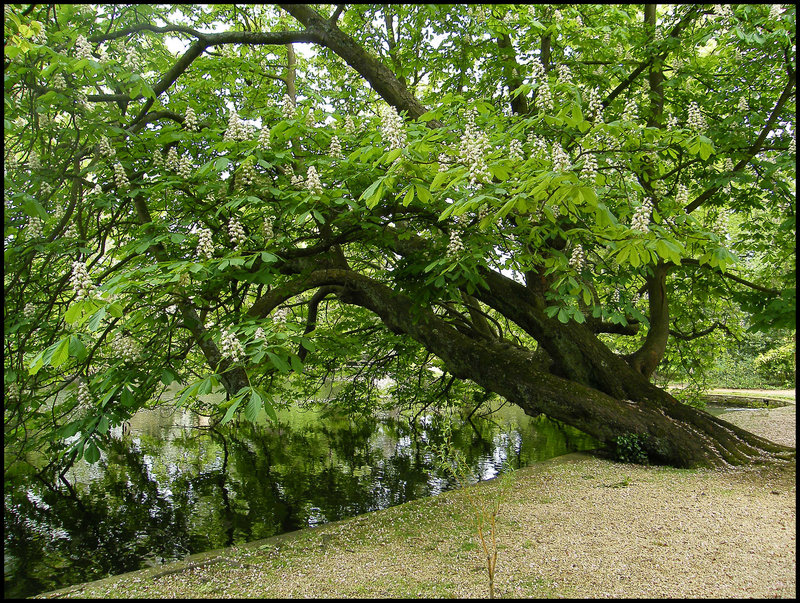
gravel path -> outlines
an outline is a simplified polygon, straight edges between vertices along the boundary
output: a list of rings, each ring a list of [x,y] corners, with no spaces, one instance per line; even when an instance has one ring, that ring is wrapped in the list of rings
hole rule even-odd
[[[495,581],[496,595],[505,598],[579,597],[584,598],[639,597],[796,598],[796,463],[724,471],[692,471],[621,464],[574,454],[519,470],[506,485],[497,521],[498,556]],[[185,597],[347,597],[487,597],[485,560],[470,523],[471,507],[463,490],[413,502],[280,538],[215,553],[225,562],[208,562],[194,569],[156,568],[73,588],[67,596],[144,598]],[[731,412],[723,417],[781,443],[795,445],[795,405],[777,409]],[[504,485],[495,479],[469,489],[474,499],[492,501]]]

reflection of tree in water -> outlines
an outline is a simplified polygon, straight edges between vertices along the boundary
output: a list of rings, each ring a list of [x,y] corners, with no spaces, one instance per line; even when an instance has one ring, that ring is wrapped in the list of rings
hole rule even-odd
[[[5,541],[16,562],[15,580],[6,586],[6,596],[14,596],[15,582],[25,583],[29,590],[32,583],[43,592],[65,585],[141,568],[142,559],[155,550],[163,557],[179,557],[186,553],[185,540],[185,509],[174,505],[161,494],[144,461],[144,454],[128,442],[111,439],[107,451],[107,460],[100,461],[100,477],[88,483],[59,483],[56,472],[40,475],[36,483],[31,483],[29,489],[37,495],[28,497],[25,488],[6,488],[4,520]]]
[[[446,420],[433,412],[412,422],[407,416],[381,418],[338,415],[319,418],[294,415],[275,424],[232,423],[222,428],[180,428],[163,440],[144,434],[135,439],[111,440],[95,478],[76,484],[72,490],[59,486],[26,485],[6,488],[6,542],[10,543],[14,580],[26,583],[24,595],[140,568],[147,554],[167,559],[255,540],[325,521],[333,521],[411,500],[455,486],[449,476],[437,474],[428,447],[444,442]],[[565,452],[580,441],[573,429],[544,420],[528,419],[522,425],[476,417],[452,424],[452,440],[473,467],[505,457],[523,465]],[[520,437],[499,439],[500,430],[517,432]],[[42,502],[26,497],[26,487],[39,493]],[[62,532],[65,538],[51,538]]]

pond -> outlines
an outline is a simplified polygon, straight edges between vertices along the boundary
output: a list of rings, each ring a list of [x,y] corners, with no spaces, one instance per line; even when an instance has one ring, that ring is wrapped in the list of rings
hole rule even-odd
[[[422,414],[415,420],[406,416],[346,416],[299,409],[278,412],[278,423],[236,423],[212,431],[202,417],[185,412],[141,411],[134,416],[124,436],[119,428],[102,458],[95,466],[80,461],[65,474],[65,481],[18,476],[4,482],[4,533],[5,597],[22,597],[182,558],[194,553],[226,547],[369,512],[455,488],[454,479],[438,468],[429,447],[444,442],[444,422],[439,414]],[[517,468],[570,452],[594,448],[597,444],[589,435],[549,419],[528,417],[517,407],[505,406],[489,416],[455,423],[452,429],[452,446],[461,451],[478,479],[494,478],[506,466]]]

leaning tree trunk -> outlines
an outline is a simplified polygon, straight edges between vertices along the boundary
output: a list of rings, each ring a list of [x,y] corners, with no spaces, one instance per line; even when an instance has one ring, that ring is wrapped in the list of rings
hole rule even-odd
[[[458,330],[433,313],[415,306],[411,299],[368,277],[347,269],[330,268],[314,271],[264,296],[253,306],[252,315],[265,315],[285,300],[305,290],[330,285],[339,285],[339,301],[361,306],[373,311],[392,332],[411,336],[440,358],[455,377],[470,380],[519,406],[529,415],[544,414],[581,430],[608,446],[618,437],[636,434],[651,462],[682,467],[719,466],[794,456],[794,449],[779,445],[734,426],[703,411],[682,404],[666,392],[658,388],[605,347],[582,334],[574,324],[562,325],[556,321],[546,322],[531,311],[530,320],[540,320],[543,341],[556,341],[551,348],[565,374],[574,374],[572,379],[542,370],[541,362],[534,353],[496,340],[472,337]],[[614,396],[579,381],[589,377],[594,383],[609,383],[624,393]],[[587,354],[599,355],[589,363]],[[566,342],[574,337],[571,352]],[[577,362],[584,366],[568,366]]]

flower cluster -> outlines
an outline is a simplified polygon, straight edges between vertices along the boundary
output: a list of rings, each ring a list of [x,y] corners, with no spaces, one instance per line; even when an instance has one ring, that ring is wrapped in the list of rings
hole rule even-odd
[[[183,155],[178,163],[177,172],[181,177],[187,179],[191,176],[192,170],[192,165],[188,155]]]
[[[637,208],[632,219],[631,226],[632,229],[646,234],[649,230],[650,217],[653,209],[653,204],[651,198],[645,198],[641,205]]]
[[[236,217],[232,217],[228,223],[228,233],[234,248],[238,249],[246,240],[246,235],[242,226]]]
[[[688,113],[687,126],[691,129],[698,131],[704,130],[707,126],[704,116],[703,116],[697,103],[693,101],[689,106]]]
[[[508,152],[509,158],[513,161],[520,161],[524,159],[522,147],[522,143],[516,139],[512,139],[509,144],[509,148]]]
[[[477,217],[479,221],[481,221],[485,218],[489,216],[491,212],[491,209],[489,205],[485,204],[486,205],[482,205],[478,212]]]
[[[117,188],[127,188],[130,184],[126,174],[123,167],[120,162],[116,161],[114,165],[114,178]]]
[[[724,4],[715,5],[715,13],[719,14],[723,19],[728,18],[732,18],[733,14],[732,7],[729,5]]]
[[[267,340],[266,334],[262,328],[263,327],[258,327],[255,332],[254,335],[254,339],[266,342]]]
[[[27,230],[28,238],[33,239],[37,239],[42,237],[42,222],[39,218],[34,216],[29,218],[28,223]]]
[[[255,169],[253,161],[244,161],[241,166],[239,175],[241,184],[246,186],[251,184],[254,180],[255,176]]]
[[[164,165],[165,161],[163,154],[158,150],[156,150],[153,155],[153,167],[159,168]]]
[[[687,205],[689,201],[689,192],[687,187],[682,184],[678,184],[676,188],[675,201],[678,205],[683,206]]]
[[[563,172],[568,171],[571,167],[570,159],[560,144],[556,142],[553,146],[552,154],[553,170],[557,172]]]
[[[282,114],[284,119],[292,119],[295,117],[296,109],[294,102],[289,94],[284,94],[283,98],[282,107]]]
[[[67,86],[63,76],[60,72],[54,75],[51,84],[54,89],[61,91],[65,90]]]
[[[262,226],[262,234],[265,240],[268,240],[274,237],[274,232],[273,228],[274,224],[274,218],[267,216],[269,217],[265,217]]]
[[[186,128],[191,131],[198,131],[198,124],[196,115],[194,110],[191,106],[187,106],[185,114],[185,119],[184,124]]]
[[[741,97],[738,103],[737,109],[742,112],[747,112],[749,109],[749,105],[747,100],[745,97]]]
[[[544,80],[546,75],[544,67],[539,58],[537,57],[532,60],[530,66],[530,75],[533,81],[537,81]]]
[[[42,166],[41,162],[38,156],[34,151],[30,151],[28,158],[28,164],[31,170],[41,170]]]
[[[620,294],[619,289],[615,289],[611,294],[610,299],[610,303],[614,305],[615,305],[619,304],[620,300]]]
[[[451,161],[449,157],[446,153],[440,153],[437,159],[439,164],[438,171],[441,172],[447,171],[450,167]]]
[[[594,184],[597,173],[597,165],[596,158],[594,154],[588,154],[584,162],[581,173],[581,177],[590,183]]]
[[[334,135],[331,139],[329,151],[329,155],[334,158],[343,158],[342,148],[338,137]]]
[[[351,116],[349,114],[345,119],[345,123],[344,127],[347,134],[352,136],[356,133],[356,129],[355,124]]]
[[[316,117],[313,108],[310,108],[307,113],[305,122],[307,127],[312,128],[316,125]]]
[[[402,119],[394,107],[389,107],[383,114],[382,118],[381,129],[385,137],[389,144],[389,150],[400,149],[405,145],[406,139],[406,133]]]
[[[136,362],[139,357],[141,350],[137,343],[130,337],[119,334],[112,340],[111,346],[114,354],[127,362],[131,363]]]
[[[234,333],[223,328],[221,331],[220,347],[222,356],[229,359],[234,362],[240,362],[245,356],[244,348]]]
[[[115,156],[115,151],[110,144],[108,140],[105,136],[100,136],[98,143],[98,151],[101,156],[110,158]]]
[[[224,141],[242,141],[247,140],[250,136],[249,129],[239,117],[237,112],[234,110],[230,115],[225,134],[223,138]]]
[[[796,133],[792,132],[788,148],[789,153],[795,154],[796,152]]]
[[[77,59],[92,59],[91,51],[91,47],[84,35],[78,35],[75,43],[76,55]]]
[[[449,258],[457,258],[460,253],[464,251],[465,247],[460,237],[457,232],[451,231],[446,253]]]
[[[322,184],[316,169],[312,164],[308,169],[305,185],[308,191],[313,195],[321,195],[323,191]]]
[[[126,50],[125,56],[123,62],[124,68],[132,72],[136,72],[139,61],[139,57],[134,47],[128,46]]]
[[[260,149],[268,149],[270,145],[270,129],[266,127],[263,127],[260,133],[257,143]]]
[[[772,4],[770,9],[769,18],[772,19],[778,19],[781,17],[782,11],[781,5],[777,4]]]
[[[79,301],[93,296],[95,292],[95,287],[92,280],[89,275],[85,263],[78,261],[73,261],[72,266],[71,284],[76,293],[76,300]]]
[[[558,81],[563,84],[573,85],[573,78],[572,73],[569,67],[565,64],[561,64],[557,66],[558,77]]]
[[[575,270],[579,272],[582,270],[585,264],[585,253],[581,245],[577,245],[574,249],[569,260],[569,266]]]
[[[554,106],[552,93],[550,89],[549,84],[545,81],[539,86],[537,93],[537,99],[540,104],[541,108],[545,110],[553,110]]]
[[[180,167],[180,163],[177,152],[176,147],[172,147],[167,151],[166,164],[167,168],[173,171],[177,171]]]
[[[666,128],[670,130],[673,130],[678,128],[679,126],[678,122],[677,117],[671,114],[670,114],[667,119],[666,124]]]
[[[537,155],[546,155],[548,152],[547,144],[544,139],[538,136],[532,132],[527,135],[527,143],[532,146],[532,154]]]
[[[278,308],[274,310],[273,322],[276,324],[282,324],[286,323],[288,316],[289,309],[284,307],[285,308]]]
[[[718,213],[715,222],[714,229],[722,238],[726,238],[728,233],[727,225],[728,223],[728,212],[722,209]]]
[[[587,115],[591,118],[598,118],[602,119],[603,106],[600,97],[599,90],[596,88],[591,88],[587,94]]]
[[[205,255],[208,259],[212,259],[214,255],[214,247],[212,241],[212,232],[208,229],[201,229],[199,232],[199,237],[197,251],[198,256]]]
[[[88,385],[86,382],[81,380],[78,385],[76,397],[79,406],[85,408],[90,406],[92,401],[91,393]]]
[[[461,142],[460,150],[459,154],[461,159],[466,165],[470,173],[470,185],[473,186],[479,182],[489,181],[491,178],[491,174],[486,163],[486,156],[491,148],[486,133],[476,127],[475,120],[476,115],[474,111],[470,111],[467,116],[467,122]]]
[[[26,303],[23,309],[23,314],[26,319],[30,320],[34,318],[36,313],[36,307],[31,303]]]

